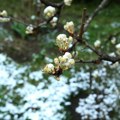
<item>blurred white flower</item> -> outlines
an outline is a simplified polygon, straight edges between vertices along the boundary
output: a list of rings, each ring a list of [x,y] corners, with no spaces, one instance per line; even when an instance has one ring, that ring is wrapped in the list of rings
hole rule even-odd
[[[101,41],[100,40],[96,40],[94,43],[94,46],[97,48],[99,48],[101,44]]]
[[[0,16],[5,17],[7,17],[7,11],[6,10],[2,10],[4,11],[0,12]]]
[[[53,18],[50,22],[53,27],[55,27],[57,24],[58,18],[57,17],[53,17]]]
[[[114,44],[116,43],[116,38],[114,36],[111,40],[111,43]]]
[[[33,25],[31,24],[28,26],[27,27],[25,33],[28,34],[32,34],[34,29]]]
[[[98,70],[95,70],[92,74],[92,75],[94,78],[98,78],[99,77],[99,73]]]
[[[120,43],[115,46],[117,50],[116,52],[119,56],[120,54]]]
[[[31,20],[35,20],[36,18],[35,14],[34,16],[33,14],[31,17]]]
[[[9,16],[8,18],[7,16],[7,12],[8,11],[4,10],[0,12],[0,22],[9,22],[10,20]]]
[[[67,6],[71,6],[72,0],[64,0],[64,4]]]
[[[114,52],[113,52],[109,54],[109,56],[114,57],[116,56]]]
[[[115,46],[118,51],[120,51],[120,43]]]
[[[43,72],[53,74],[55,73],[55,68],[53,64],[48,64],[44,67]]]

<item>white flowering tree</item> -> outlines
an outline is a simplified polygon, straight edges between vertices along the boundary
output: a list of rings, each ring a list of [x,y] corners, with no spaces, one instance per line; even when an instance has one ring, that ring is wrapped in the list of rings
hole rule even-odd
[[[2,48],[0,48],[1,53],[5,51],[10,57],[8,57],[4,54],[0,54],[0,92],[0,119],[3,120],[103,120],[120,119],[119,108],[120,100],[119,89],[120,69],[119,65],[120,59],[120,46],[119,35],[119,31],[109,37],[107,41],[100,40],[94,40],[94,44],[87,40],[87,31],[90,26],[90,24],[98,13],[110,3],[110,0],[102,0],[101,2],[92,13],[93,14],[89,15],[88,14],[87,8],[83,8],[82,12],[81,20],[79,24],[75,26],[76,23],[71,20],[69,21],[65,21],[63,26],[61,22],[62,12],[66,6],[66,8],[71,6],[73,1],[71,0],[64,0],[60,2],[55,3],[48,0],[36,0],[34,4],[36,10],[36,14],[31,16],[31,23],[29,24],[19,20],[12,16],[8,15],[7,10],[2,10],[0,13],[0,22],[5,24],[14,24],[12,28],[16,32],[20,34],[22,30],[25,31],[21,34],[24,39],[24,41],[17,40],[16,47],[10,51],[13,42],[15,41],[10,37],[6,38],[4,42],[2,42]],[[25,62],[30,60],[32,55],[32,62],[25,64],[20,65],[20,64],[15,62],[11,59],[12,57],[16,62]],[[41,46],[37,46],[41,39],[47,39]],[[24,27],[22,27],[16,24],[21,22]],[[19,44],[23,41],[24,47]],[[55,38],[50,37],[53,33]],[[25,41],[29,39],[29,42]],[[54,45],[51,44],[53,41]]]

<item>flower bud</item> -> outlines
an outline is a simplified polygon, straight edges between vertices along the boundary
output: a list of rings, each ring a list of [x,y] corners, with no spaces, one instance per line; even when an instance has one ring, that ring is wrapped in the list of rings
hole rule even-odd
[[[64,63],[69,59],[65,56],[64,56],[60,58],[60,63]]]
[[[44,9],[44,14],[47,19],[53,16],[54,16],[56,11],[54,7],[50,6],[49,6]]]
[[[114,36],[111,40],[111,43],[114,44],[116,43],[116,38]]]
[[[99,76],[99,72],[97,70],[93,72],[92,75],[94,78],[98,78]]]
[[[57,24],[58,18],[57,17],[53,17],[53,18],[50,22],[53,27],[55,27]]]
[[[99,48],[101,44],[101,41],[100,40],[96,40],[94,43],[94,46],[97,48]]]
[[[27,26],[25,33],[28,34],[33,34],[33,32],[34,28],[32,24],[28,25],[30,26]]]
[[[67,6],[70,6],[72,2],[72,0],[64,0],[64,4]]]
[[[74,65],[75,64],[75,60],[74,59],[70,59],[68,62],[70,67]]]
[[[73,41],[73,37],[70,36],[68,39],[69,43],[72,43]]]
[[[58,58],[54,58],[54,62],[57,66],[59,63],[59,59]]]
[[[73,34],[74,32],[74,24],[71,20],[71,22],[67,22],[64,26],[64,29],[70,33]]]
[[[44,67],[43,71],[46,73],[54,74],[55,72],[55,68],[53,64],[48,64]]]

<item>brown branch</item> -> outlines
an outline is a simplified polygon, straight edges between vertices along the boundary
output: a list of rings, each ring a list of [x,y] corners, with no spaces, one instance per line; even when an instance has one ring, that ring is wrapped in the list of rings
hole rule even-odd
[[[83,40],[85,41],[83,41],[86,46],[87,47],[99,56],[102,56],[102,52],[97,50],[88,43],[86,42],[88,41]]]
[[[101,60],[109,61],[113,63],[118,62],[120,62],[120,56],[112,57],[106,54],[104,54],[100,57],[100,61]]]
[[[99,12],[101,10],[106,6],[109,1],[110,0],[103,0],[98,6],[87,20],[84,27],[84,30],[85,32],[93,19]]]
[[[85,21],[86,15],[86,9],[84,9],[82,16],[82,24],[80,30],[79,37],[76,37],[77,42],[79,42],[85,44],[87,48],[88,47],[90,49],[100,57],[102,57],[105,56],[104,57],[109,55],[105,55],[100,51],[97,50],[88,43],[86,43],[88,42],[84,40],[84,42],[82,36],[87,29],[94,17],[98,14],[101,9],[105,7],[105,6],[108,2],[110,0],[103,0],[98,6],[93,13],[94,14],[90,14],[92,15],[87,19],[89,20]],[[73,46],[74,47],[76,44]]]
[[[114,57],[112,57],[106,54],[101,54],[103,55],[98,58],[99,59],[86,61],[85,60],[81,60],[81,59],[76,61],[76,63],[87,63],[100,64],[104,59],[104,61],[108,61],[113,63],[118,62],[120,62],[120,56]]]
[[[76,60],[76,63],[83,63],[92,64],[90,63],[97,64],[98,64],[102,61],[99,59],[86,61],[84,60],[79,59],[81,60]]]
[[[84,32],[84,28],[86,17],[86,13],[87,9],[85,8],[84,8],[82,16],[81,26],[80,29],[79,37],[82,41],[82,37]]]

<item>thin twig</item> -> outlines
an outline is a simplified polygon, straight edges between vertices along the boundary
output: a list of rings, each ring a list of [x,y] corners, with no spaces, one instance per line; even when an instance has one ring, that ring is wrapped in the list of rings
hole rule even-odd
[[[88,41],[83,40],[85,41],[83,41],[86,46],[87,47],[99,56],[103,56],[102,55],[101,51],[99,51],[97,50],[88,43],[86,42]]]
[[[84,32],[84,27],[86,19],[86,13],[87,9],[85,8],[83,9],[82,18],[80,30],[79,37],[82,41],[82,37]]]
[[[97,64],[98,64],[102,61],[99,59],[86,61],[84,60],[79,59],[81,60],[77,60],[74,62],[79,63],[83,63],[92,64],[90,63]]]
[[[85,32],[93,19],[99,12],[99,11],[105,7],[109,1],[110,0],[103,0],[94,11],[87,20],[84,27],[84,30]]]
[[[26,26],[30,25],[26,23],[25,23],[14,17],[10,17],[11,20],[14,21],[15,21],[22,24]]]

